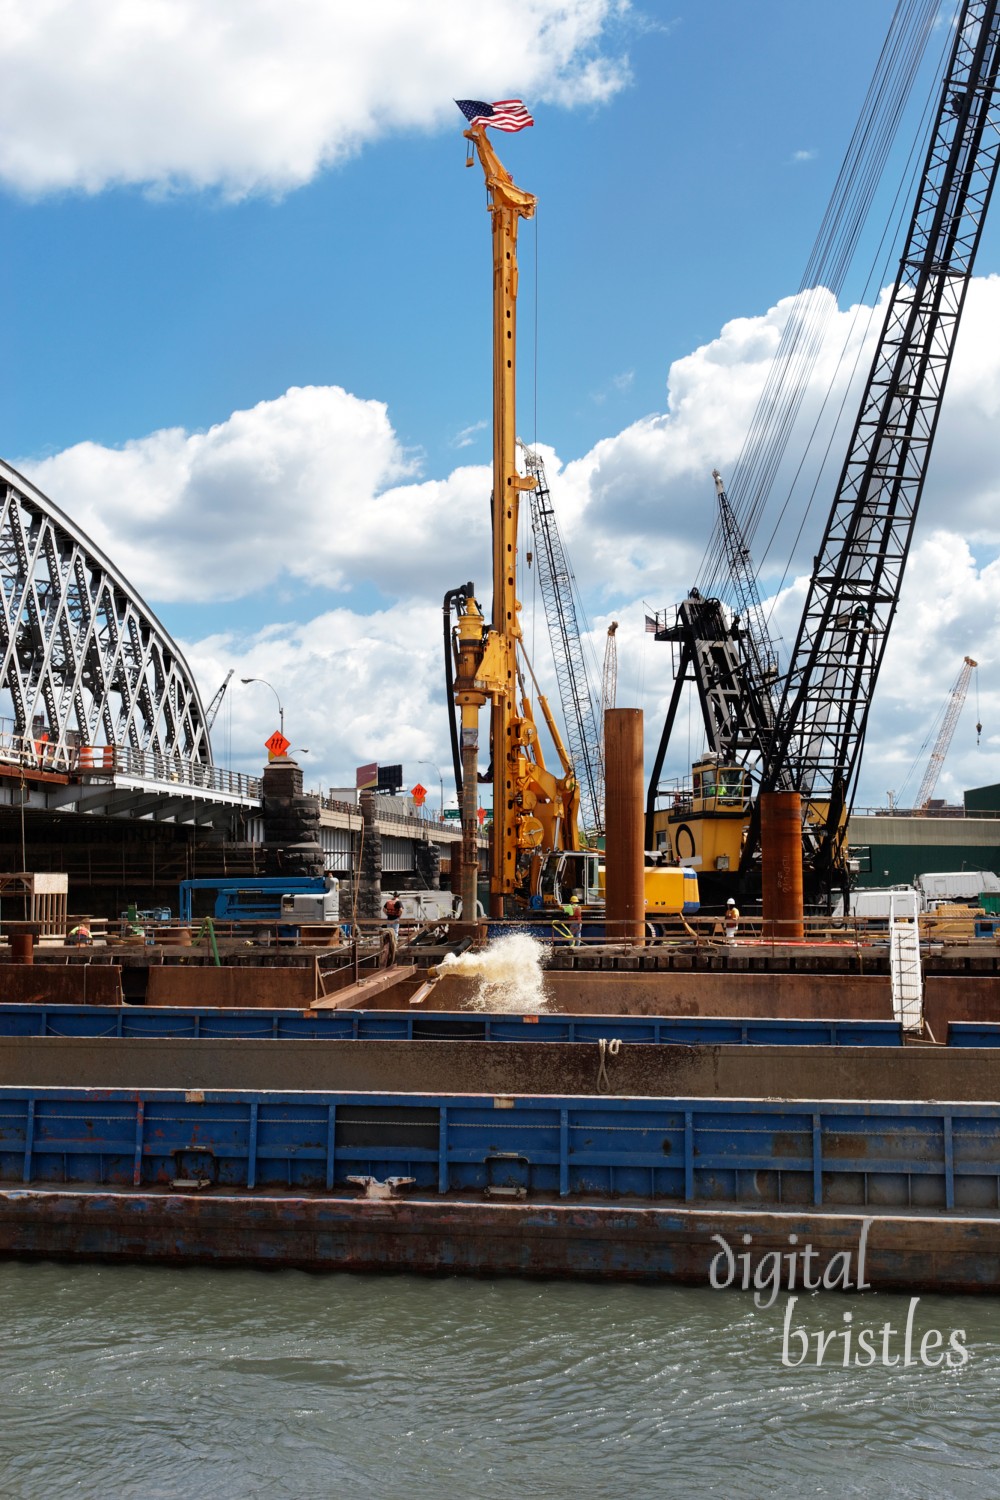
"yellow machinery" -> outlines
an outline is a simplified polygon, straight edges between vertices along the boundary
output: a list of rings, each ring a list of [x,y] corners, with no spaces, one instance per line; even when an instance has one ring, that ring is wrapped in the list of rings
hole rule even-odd
[[[488,630],[476,599],[468,596],[457,627],[455,699],[461,710],[463,863],[463,910],[474,911],[477,873],[478,727],[480,709],[490,701],[493,807],[490,883],[491,916],[502,917],[510,897],[539,896],[545,864],[552,852],[579,849],[579,788],[546,701],[539,693],[539,705],[555,744],[562,775],[546,768],[518,654],[522,636],[516,580],[519,493],[534,487],[534,478],[519,475],[516,465],[515,380],[516,363],[517,237],[520,219],[533,216],[536,198],[516,186],[496,155],[481,123],[465,131],[483,166],[492,221],[494,290],[493,369],[493,614]]]
[[[647,920],[652,922],[667,917],[696,915],[700,908],[699,884],[697,874],[693,869],[672,864],[647,865],[644,871],[644,907]],[[598,869],[598,900],[605,901],[605,868],[602,862]]]
[[[750,778],[741,767],[722,764],[717,756],[704,757],[693,766],[691,788],[675,792],[672,804],[654,814],[653,839],[673,859],[688,862],[699,871],[737,871],[750,817]]]
[[[712,894],[705,899],[723,900],[727,892],[739,890],[737,877],[753,811],[753,788],[750,774],[741,766],[728,763],[719,755],[705,755],[692,766],[691,787],[677,790],[668,805],[653,814],[652,829],[654,845],[669,858],[689,865],[700,874],[703,886]],[[828,821],[828,802],[812,801],[803,806],[803,830],[807,846],[813,831],[825,827]],[[843,848],[841,857],[846,860],[846,810],[841,820],[840,841]]]

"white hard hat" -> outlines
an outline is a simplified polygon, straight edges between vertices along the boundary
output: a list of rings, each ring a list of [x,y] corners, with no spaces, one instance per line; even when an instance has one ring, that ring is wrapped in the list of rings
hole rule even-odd
[[[728,898],[727,902],[727,906],[735,906],[735,900],[732,898]]]

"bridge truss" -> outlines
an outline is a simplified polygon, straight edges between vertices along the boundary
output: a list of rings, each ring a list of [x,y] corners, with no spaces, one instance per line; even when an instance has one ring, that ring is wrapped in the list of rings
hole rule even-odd
[[[50,765],[74,761],[85,765],[97,747],[115,747],[159,759],[211,765],[211,748],[204,710],[192,673],[174,642],[121,573],[65,514],[16,471],[0,460],[0,698],[8,698],[15,735],[36,743]]]

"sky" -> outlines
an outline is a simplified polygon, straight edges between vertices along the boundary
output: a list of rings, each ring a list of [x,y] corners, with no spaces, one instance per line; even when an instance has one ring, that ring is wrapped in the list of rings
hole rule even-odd
[[[694,585],[715,514],[711,469],[735,462],[892,16],[891,0],[843,0],[835,9],[797,0],[629,5],[620,0],[494,0],[489,7],[376,0],[362,8],[301,0],[7,0],[0,40],[0,218],[6,271],[0,292],[7,347],[0,394],[0,452],[66,511],[122,569],[184,651],[206,704],[231,668],[235,675],[212,734],[216,763],[252,772],[277,721],[275,696],[242,676],[272,683],[310,787],[348,786],[361,763],[402,763],[405,781],[452,795],[441,641],[441,595],[470,577],[489,596],[491,242],[480,166],[468,170],[456,97],[525,99],[536,126],[494,142],[517,182],[538,196],[538,216],[520,231],[518,431],[542,451],[562,535],[579,585],[589,653],[599,671],[608,622],[619,619],[619,705],[643,708],[650,765],[671,687],[670,651],[643,631],[645,610],[666,608]],[[856,803],[912,800],[964,654],[980,662],[936,795],[1000,780],[1000,686],[997,682],[1000,542],[995,432],[1000,393],[1000,234],[996,209],[984,235],[896,621],[874,704]],[[832,491],[794,494],[761,570],[783,638],[792,637]],[[842,346],[863,361],[879,287],[860,270],[846,281],[789,450],[793,459],[827,386],[843,394]],[[556,700],[537,579],[521,557],[525,634],[540,677]],[[688,714],[664,774],[678,777],[700,747],[699,724]],[[942,20],[917,95],[931,88],[947,24]]]

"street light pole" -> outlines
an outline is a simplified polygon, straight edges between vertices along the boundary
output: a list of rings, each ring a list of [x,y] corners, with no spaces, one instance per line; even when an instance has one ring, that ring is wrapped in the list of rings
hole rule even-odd
[[[274,694],[278,706],[280,725],[280,732],[283,739],[284,737],[284,710],[279,696],[276,690],[271,683],[266,680],[255,677],[240,678],[244,685],[255,683],[259,683],[268,687]]]
[[[444,804],[443,777],[439,767],[435,764],[424,760],[420,760],[416,763],[428,766],[434,769],[439,779],[440,797],[440,806],[439,821],[443,822]]]

